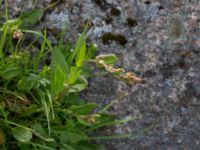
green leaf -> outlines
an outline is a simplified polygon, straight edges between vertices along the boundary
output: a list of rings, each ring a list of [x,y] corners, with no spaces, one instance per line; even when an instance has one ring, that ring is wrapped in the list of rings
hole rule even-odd
[[[74,83],[75,84],[71,86],[69,90],[69,93],[73,93],[80,92],[86,89],[88,85],[88,82],[87,81],[84,77],[80,76],[77,81],[78,82]]]
[[[56,95],[60,93],[63,89],[64,87],[64,83],[67,82],[69,74],[69,67],[66,61],[65,62],[65,58],[61,52],[58,48],[54,48],[52,52],[52,56],[51,71],[51,89],[52,93]]]
[[[97,106],[97,104],[95,103],[87,103],[89,104],[82,105],[76,106],[78,105],[74,106],[72,106],[68,109],[70,110],[77,115],[86,115],[92,112]]]
[[[96,56],[96,61],[102,61],[106,64],[109,65],[113,65],[118,61],[118,57],[114,54],[107,54],[105,55],[100,55]]]
[[[95,44],[91,44],[89,47],[85,57],[85,61],[86,60],[92,59],[95,55],[97,50],[97,46]]]
[[[33,88],[33,87],[38,88],[41,86],[45,87],[50,84],[50,81],[45,78],[44,78],[39,75],[35,74],[31,74],[27,77],[23,77],[19,80],[18,84],[18,88],[22,90],[29,90]]]
[[[80,97],[80,93],[71,93],[67,94],[64,98],[64,102],[66,103],[62,104],[67,107],[67,106],[76,105],[80,105],[85,104],[85,100]]]
[[[45,130],[40,123],[36,123],[32,126],[33,132],[33,134],[43,140],[48,142],[52,142],[55,140],[53,138],[49,137]]]
[[[88,138],[86,134],[80,131],[73,132],[65,131],[60,131],[59,133],[59,137],[57,138],[59,138],[61,143],[65,143],[68,144],[68,142],[72,143],[76,143],[80,141],[87,140]]]
[[[80,75],[81,71],[79,68],[75,67],[71,67],[70,69],[70,73],[69,84],[74,84],[77,80]]]
[[[79,47],[77,48],[79,48],[76,60],[76,65],[77,67],[81,67],[83,63],[85,58],[86,48],[86,36],[83,36],[81,41],[79,42],[81,42]]]
[[[31,130],[25,129],[27,128],[19,127],[14,127],[16,128],[12,128],[12,133],[15,139],[20,142],[25,143],[29,142],[32,138],[32,134]]]
[[[0,71],[0,76],[7,80],[9,80],[18,76],[20,75],[18,74],[20,74],[22,70],[18,67],[16,67],[12,66],[14,67],[8,66],[8,68],[4,69],[6,70]],[[1,69],[3,69],[2,67]]]
[[[76,43],[76,46],[73,52],[69,58],[68,59],[69,64],[73,64],[72,63],[75,58],[75,62],[77,67],[81,67],[85,57],[86,47],[86,37],[85,33],[82,33],[80,37],[78,39]]]
[[[44,15],[44,10],[42,9],[36,9],[32,10],[33,11],[23,13],[20,17],[21,23],[20,21],[19,27],[22,28],[26,28],[30,26],[32,26],[36,24],[41,20]]]
[[[28,77],[23,77],[23,78],[19,80],[18,85],[18,89],[25,90],[31,90],[29,89],[33,88],[34,84],[34,82],[30,82],[28,79]]]

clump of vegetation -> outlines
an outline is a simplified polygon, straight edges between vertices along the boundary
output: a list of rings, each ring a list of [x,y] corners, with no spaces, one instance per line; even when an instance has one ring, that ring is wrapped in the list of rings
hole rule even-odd
[[[121,12],[118,8],[114,7],[111,9],[111,14],[114,16],[120,16]]]
[[[133,17],[128,17],[127,20],[127,25],[130,27],[134,27],[138,25],[137,20],[132,18]]]
[[[108,33],[104,33],[101,38],[103,43],[105,44],[109,44],[113,41],[115,41],[121,45],[125,45],[127,42],[127,40],[125,36],[121,34],[114,34],[110,32],[106,32]]]
[[[127,81],[129,84],[134,83],[141,82],[141,79],[131,72],[126,72],[122,69],[113,67],[117,60],[116,56],[112,54],[108,55],[100,55],[95,57],[95,53],[97,49],[94,44],[87,45],[86,41],[87,37],[86,29],[79,37],[75,45],[67,43],[63,40],[64,32],[63,30],[59,36],[59,41],[57,45],[53,46],[47,36],[46,30],[39,32],[28,29],[40,21],[44,14],[44,10],[35,10],[22,14],[18,19],[8,20],[8,11],[6,8],[5,15],[6,21],[0,27],[0,149],[7,150],[53,150],[57,149],[74,150],[99,150],[104,149],[102,146],[94,144],[93,140],[110,139],[106,136],[94,135],[94,131],[102,127],[126,122],[132,120],[132,117],[119,120],[114,116],[107,113],[108,105],[104,108],[98,108],[96,103],[87,103],[79,97],[80,92],[85,90],[88,84],[87,80],[88,74],[88,63],[94,63],[98,66],[101,67],[118,78]],[[24,44],[26,34],[31,34],[35,39],[30,43]],[[121,137],[129,137],[132,135],[115,135],[109,138]],[[41,45],[38,49],[35,45],[36,41],[41,41]],[[5,0],[7,9],[8,2]],[[14,38],[17,43],[13,42]],[[44,63],[49,60],[49,63]],[[119,35],[114,38],[120,37]]]

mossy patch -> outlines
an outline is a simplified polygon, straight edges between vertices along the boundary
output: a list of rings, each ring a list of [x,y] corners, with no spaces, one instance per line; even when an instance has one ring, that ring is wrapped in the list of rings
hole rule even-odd
[[[104,33],[101,38],[104,45],[105,44],[109,44],[115,39],[115,35],[110,32],[106,32],[108,33]]]
[[[56,3],[64,3],[66,1],[64,0],[51,0],[51,4]]]
[[[128,17],[127,20],[127,25],[130,27],[134,27],[138,25],[137,20],[131,17]]]
[[[164,7],[160,5],[161,6],[158,6],[159,11],[160,10],[163,10],[164,8]]]
[[[103,11],[108,11],[106,10],[110,8],[110,5],[105,1],[107,0],[94,0],[94,3]]]
[[[108,33],[103,34],[101,38],[104,45],[105,44],[109,44],[114,41],[120,44],[121,45],[125,45],[127,42],[127,40],[125,36],[121,34],[114,34],[110,32],[106,32]]]
[[[115,34],[115,41],[116,41],[121,45],[125,45],[127,42],[127,40],[125,36],[121,34],[117,34],[116,36]]]
[[[151,4],[151,1],[147,0],[144,2],[144,4],[149,5]]]
[[[106,2],[106,0],[96,0],[94,1],[95,3],[96,4],[100,6],[104,5]]]
[[[111,9],[111,15],[116,16],[120,16],[121,12],[118,8],[114,7]]]

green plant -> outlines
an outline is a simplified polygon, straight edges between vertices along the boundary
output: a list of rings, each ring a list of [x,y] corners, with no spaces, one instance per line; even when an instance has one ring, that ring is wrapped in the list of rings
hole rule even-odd
[[[44,10],[33,10],[30,12],[22,14],[18,19],[12,20],[8,20],[8,12],[6,8],[6,21],[0,28],[0,148],[7,150],[16,149],[25,150],[30,149],[53,150],[57,149],[70,150],[86,150],[103,149],[103,147],[93,144],[93,140],[101,138],[100,136],[95,137],[94,131],[102,127],[125,122],[133,119],[132,117],[116,121],[116,117],[107,113],[105,109],[97,111],[97,103],[87,103],[79,97],[80,92],[86,89],[88,84],[87,80],[88,72],[88,63],[93,62],[115,76],[126,80],[130,83],[132,81],[137,82],[141,80],[132,74],[131,79],[123,69],[116,69],[112,66],[117,62],[117,58],[114,54],[108,55],[101,55],[93,59],[97,48],[92,44],[88,46],[86,42],[87,36],[86,31],[83,32],[77,41],[75,47],[70,44],[63,41],[64,30],[60,35],[58,45],[52,46],[51,42],[48,40],[46,31],[40,32],[29,30],[29,27],[38,23],[43,16]],[[34,38],[33,42],[26,44],[26,34],[31,34]],[[40,48],[36,48],[35,44],[38,40],[42,41]],[[50,64],[46,63],[47,59],[51,59]],[[122,135],[126,137],[131,135]],[[102,139],[106,139],[103,135]]]

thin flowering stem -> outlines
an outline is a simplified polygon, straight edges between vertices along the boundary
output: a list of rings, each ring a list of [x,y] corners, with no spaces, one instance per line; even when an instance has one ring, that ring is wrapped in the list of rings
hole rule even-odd
[[[106,64],[106,62],[102,59],[98,59],[102,57],[98,57],[98,56],[95,58],[99,58],[95,60],[97,61],[91,61],[94,62],[104,68],[105,70],[114,75],[118,78],[122,80],[124,80],[130,84],[134,84],[143,82],[144,80],[142,78],[135,76],[137,75],[132,72],[127,72],[122,68],[115,68],[111,65]]]

